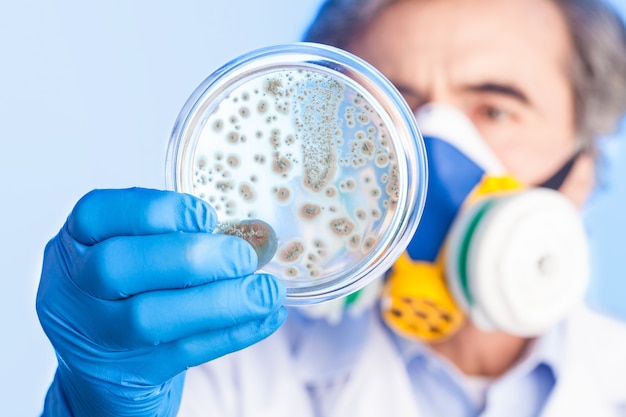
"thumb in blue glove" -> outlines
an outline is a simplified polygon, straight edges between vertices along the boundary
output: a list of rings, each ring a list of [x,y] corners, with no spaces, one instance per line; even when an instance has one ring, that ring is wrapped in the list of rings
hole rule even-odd
[[[179,408],[185,370],[260,341],[272,333],[284,322],[286,311],[282,304],[285,294],[284,285],[268,274],[254,274],[259,259],[252,246],[239,237],[212,233],[216,225],[216,214],[208,204],[192,196],[172,192],[133,188],[125,190],[95,190],[79,200],[61,231],[47,244],[37,299],[37,311],[43,328],[55,348],[59,364],[55,378],[46,398],[43,416],[174,416]]]

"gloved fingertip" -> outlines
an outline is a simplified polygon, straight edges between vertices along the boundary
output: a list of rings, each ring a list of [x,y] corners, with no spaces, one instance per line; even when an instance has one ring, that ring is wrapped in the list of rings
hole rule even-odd
[[[207,202],[199,198],[189,194],[183,194],[182,202],[184,206],[183,211],[184,216],[181,216],[181,220],[184,224],[180,225],[181,230],[201,232],[212,232],[217,222],[217,214],[211,205]]]
[[[277,327],[280,327],[286,320],[288,315],[288,311],[286,307],[285,306],[281,306],[274,316],[273,318],[274,320],[273,324]]]
[[[252,245],[243,239],[229,236],[223,236],[228,239],[230,251],[226,250],[223,252],[235,257],[233,259],[235,263],[232,267],[232,271],[236,274],[235,275],[240,277],[254,273],[258,267],[258,254]]]
[[[267,311],[273,311],[282,305],[286,295],[286,289],[284,284],[274,276],[267,274],[256,274],[248,276],[244,282],[244,289],[246,298],[251,305],[259,309]]]
[[[98,229],[97,226],[99,216],[98,209],[102,203],[101,202],[106,195],[107,190],[94,189],[85,194],[78,200],[67,219],[65,226],[64,226],[70,236],[77,241],[85,245],[91,245],[97,243],[100,237],[93,231]]]
[[[281,306],[280,308],[268,316],[258,324],[257,335],[260,340],[270,335],[280,328],[285,322],[287,318],[288,312],[287,307]]]

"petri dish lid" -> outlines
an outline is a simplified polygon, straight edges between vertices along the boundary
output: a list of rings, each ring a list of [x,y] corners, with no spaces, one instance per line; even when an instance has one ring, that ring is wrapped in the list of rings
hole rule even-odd
[[[356,291],[383,274],[405,249],[415,231],[423,209],[427,184],[427,168],[424,144],[411,110],[394,86],[372,66],[348,52],[329,46],[303,42],[271,46],[252,51],[227,63],[204,80],[187,100],[174,125],[166,155],[166,183],[168,189],[191,194],[209,202],[217,212],[219,222],[227,224],[248,219],[258,219],[272,226],[277,237],[276,254],[259,270],[275,275],[286,284],[286,305],[312,304],[340,297]]]

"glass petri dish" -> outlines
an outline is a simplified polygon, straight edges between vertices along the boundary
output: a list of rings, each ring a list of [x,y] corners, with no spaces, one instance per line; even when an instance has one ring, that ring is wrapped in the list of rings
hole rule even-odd
[[[426,194],[427,168],[423,141],[411,110],[393,85],[371,65],[346,51],[314,43],[293,43],[254,50],[224,65],[200,84],[183,107],[174,125],[166,156],[166,183],[168,189],[191,194],[209,202],[216,211],[221,225],[256,218],[272,226],[277,238],[275,255],[259,270],[279,277],[287,287],[286,305],[312,304],[344,296],[363,287],[386,271],[406,248],[420,220]]]

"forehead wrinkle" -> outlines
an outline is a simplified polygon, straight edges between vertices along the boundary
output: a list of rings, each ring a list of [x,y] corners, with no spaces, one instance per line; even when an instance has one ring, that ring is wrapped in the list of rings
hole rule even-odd
[[[372,58],[381,71],[399,85],[405,85],[422,97],[429,95],[439,85],[446,85],[457,92],[472,84],[495,83],[514,86],[522,91],[534,103],[539,103],[545,86],[546,71],[552,72],[551,79],[561,76],[548,66],[557,65],[557,70],[567,77],[569,46],[563,47],[563,40],[568,41],[568,32],[561,11],[549,0],[526,0],[519,2],[504,0],[401,0],[390,5],[374,20],[373,25],[365,30],[365,36],[371,35],[365,49],[360,48],[366,59]],[[514,56],[524,54],[529,55],[530,64],[522,58]],[[359,44],[358,36],[354,41]],[[419,55],[408,58],[412,54]]]

